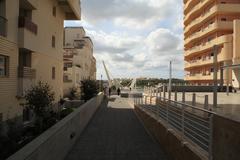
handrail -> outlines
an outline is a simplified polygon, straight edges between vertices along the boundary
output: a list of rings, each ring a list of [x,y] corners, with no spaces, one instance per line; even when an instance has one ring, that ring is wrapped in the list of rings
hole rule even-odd
[[[174,130],[181,135],[182,141],[192,143],[200,147],[205,154],[211,159],[212,155],[212,123],[213,117],[216,113],[199,107],[174,100],[169,99],[164,96],[160,92],[160,94],[153,92],[152,88],[149,90],[144,90],[147,91],[143,94],[144,98],[134,97],[134,104],[143,109],[147,112],[151,113],[166,122],[167,126]],[[154,97],[154,102],[153,100]]]

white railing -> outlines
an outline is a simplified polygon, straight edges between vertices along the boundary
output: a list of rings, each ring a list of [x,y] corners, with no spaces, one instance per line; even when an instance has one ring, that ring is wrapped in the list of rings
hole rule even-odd
[[[161,92],[155,93],[149,94],[151,95],[145,94],[142,98],[136,97],[134,99],[134,105],[139,107],[146,112],[148,112],[159,118],[170,128],[174,130],[179,134],[181,138],[183,143],[188,142],[191,144],[194,144],[201,148],[202,151],[208,155],[209,159],[211,159],[212,153],[212,121],[214,113],[206,109],[198,108],[195,104],[191,105],[185,103],[185,93],[182,97],[182,102],[178,102],[176,96],[174,101],[166,98],[165,99],[166,94]],[[205,103],[208,105],[208,102]]]

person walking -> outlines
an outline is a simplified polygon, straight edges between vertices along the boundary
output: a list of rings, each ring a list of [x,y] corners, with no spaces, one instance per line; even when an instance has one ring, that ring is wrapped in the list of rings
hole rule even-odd
[[[119,87],[117,90],[118,96],[120,96],[121,91]]]
[[[111,95],[111,87],[109,87],[109,98]]]

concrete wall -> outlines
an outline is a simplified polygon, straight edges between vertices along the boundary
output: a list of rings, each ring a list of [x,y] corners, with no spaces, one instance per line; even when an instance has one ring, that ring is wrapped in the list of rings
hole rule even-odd
[[[240,122],[235,121],[216,115],[215,115],[213,119],[213,159],[216,160],[239,160],[240,158]]]
[[[208,157],[204,154],[199,152],[199,150],[195,149],[189,143],[183,144],[181,140],[181,136],[180,138],[177,133],[165,126],[164,123],[159,120],[158,120],[146,112],[140,109],[139,107],[135,106],[134,110],[137,115],[140,119],[145,127],[150,133],[160,144],[171,159],[176,160],[204,160]]]
[[[70,150],[94,114],[102,102],[104,97],[101,92],[98,96],[93,98],[89,101],[76,110],[71,114],[45,132],[16,153],[6,160],[63,160]]]

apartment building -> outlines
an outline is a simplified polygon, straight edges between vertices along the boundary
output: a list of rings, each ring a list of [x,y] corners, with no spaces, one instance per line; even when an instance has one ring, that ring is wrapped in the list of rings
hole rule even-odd
[[[78,88],[79,90],[81,80],[88,79],[96,80],[96,60],[93,55],[93,45],[92,40],[88,37],[86,35],[85,31],[83,27],[67,27],[65,28],[65,32],[64,51],[65,49],[64,56],[64,73],[63,77],[64,85],[64,93],[65,95],[69,93],[72,88]]]
[[[240,88],[240,66],[239,68],[240,60],[240,0],[184,0],[184,45],[185,73],[186,71],[185,80],[186,80],[193,84],[211,85],[213,82],[213,56],[214,58],[213,46],[216,45],[218,46],[217,60],[218,62],[218,81],[223,85],[229,84],[236,88]]]
[[[62,81],[63,73],[62,69],[63,67],[63,40],[64,20],[79,20],[81,16],[80,1],[78,0],[0,0],[0,120],[4,120],[22,116],[24,108],[20,104],[26,91],[27,90],[38,81],[47,82],[55,93],[55,97],[56,103],[63,95],[63,79]]]

